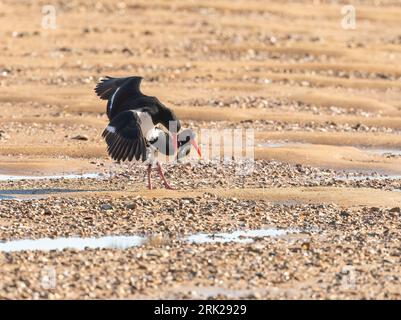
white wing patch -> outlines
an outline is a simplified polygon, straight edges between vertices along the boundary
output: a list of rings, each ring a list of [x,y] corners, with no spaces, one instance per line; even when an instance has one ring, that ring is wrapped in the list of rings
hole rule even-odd
[[[150,130],[147,135],[148,139],[148,141],[152,143],[154,141],[158,141],[156,140],[160,137],[159,136],[161,130],[157,128],[154,128]]]
[[[110,103],[109,112],[112,110],[113,103],[115,96],[119,90],[121,88],[119,87],[118,87],[113,95],[112,95]]]
[[[116,132],[116,128],[112,126],[108,125],[110,126],[105,127],[107,128],[105,129],[111,133],[115,133]]]

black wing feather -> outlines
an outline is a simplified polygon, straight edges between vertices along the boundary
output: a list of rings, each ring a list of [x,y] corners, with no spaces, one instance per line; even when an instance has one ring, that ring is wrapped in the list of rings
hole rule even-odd
[[[112,159],[119,161],[123,161],[127,160],[132,161],[134,157],[138,160],[142,157],[142,161],[146,161],[146,141],[141,129],[140,124],[141,121],[135,111],[129,110],[122,112],[112,119],[107,128],[103,131],[102,136],[105,140],[108,146],[107,150]]]
[[[116,78],[107,76],[100,80],[97,84],[94,90],[99,97],[104,100],[108,100],[111,98],[118,88],[122,86],[125,82],[130,81],[132,86],[131,88],[133,92],[137,92],[140,93],[140,84],[143,77],[136,76],[130,77]]]
[[[127,160],[130,161],[132,161],[134,156],[134,152],[133,151],[136,146],[137,145],[132,144],[130,147]]]

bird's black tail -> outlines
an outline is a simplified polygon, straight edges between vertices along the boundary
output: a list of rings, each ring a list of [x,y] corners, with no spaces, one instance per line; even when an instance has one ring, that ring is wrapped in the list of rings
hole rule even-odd
[[[125,81],[130,80],[133,82],[132,90],[135,91],[139,91],[139,86],[142,79],[142,77],[135,76],[131,77],[117,78],[106,76],[106,77],[100,80],[94,89],[96,93],[101,99],[105,100],[109,100],[113,95],[116,91]]]

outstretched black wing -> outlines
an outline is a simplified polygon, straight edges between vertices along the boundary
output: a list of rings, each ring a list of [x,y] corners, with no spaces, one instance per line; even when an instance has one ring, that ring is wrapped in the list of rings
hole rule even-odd
[[[137,160],[142,159],[142,161],[146,161],[146,150],[147,144],[140,126],[141,121],[135,111],[129,110],[122,112],[112,119],[112,120],[103,132],[102,137],[106,140],[108,147],[108,152],[112,159],[119,161],[124,161],[126,160],[131,161],[135,158]]]
[[[100,80],[94,89],[96,93],[100,98],[104,100],[108,100],[112,98],[117,89],[127,82],[129,81],[132,85],[132,89],[131,94],[136,94],[134,93],[140,94],[140,85],[142,78],[138,76],[119,78],[115,78],[107,76]]]

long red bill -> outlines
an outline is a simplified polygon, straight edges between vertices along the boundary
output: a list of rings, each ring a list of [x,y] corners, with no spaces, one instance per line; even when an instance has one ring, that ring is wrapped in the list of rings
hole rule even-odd
[[[200,148],[199,147],[195,141],[193,140],[191,140],[192,145],[193,145],[197,152],[200,157],[202,157]]]

